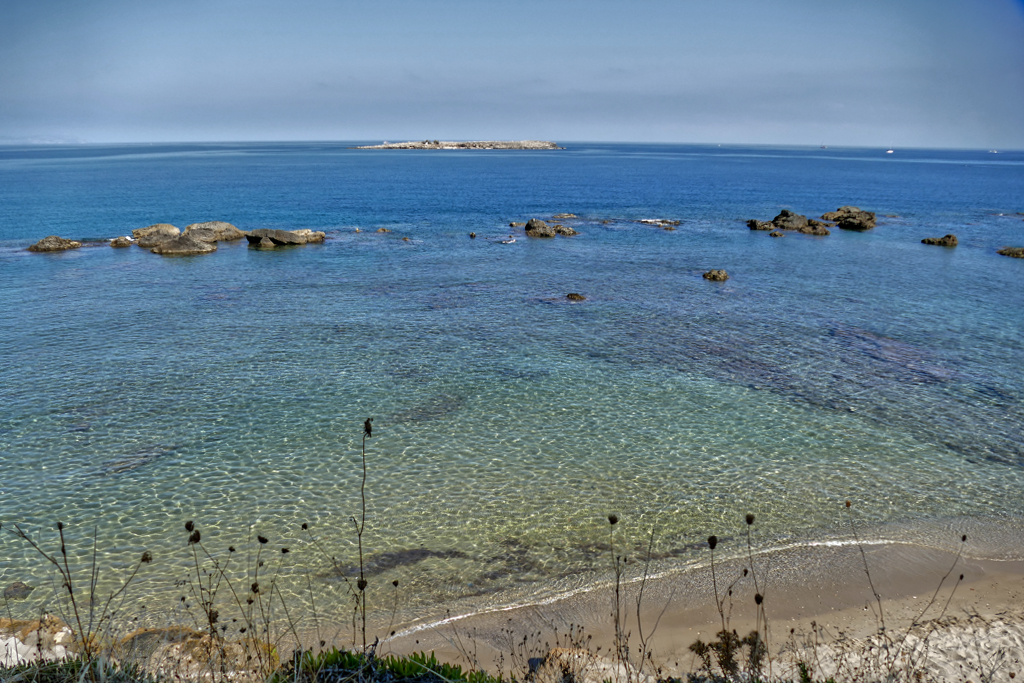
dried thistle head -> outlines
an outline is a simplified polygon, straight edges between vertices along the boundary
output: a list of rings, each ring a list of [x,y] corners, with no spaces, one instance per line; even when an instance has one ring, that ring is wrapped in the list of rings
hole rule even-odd
[[[57,523],[57,529],[60,531],[64,530],[63,529],[63,523],[59,521]]]
[[[610,514],[609,513],[608,518],[609,523],[613,526],[617,524],[619,520],[618,516],[615,514]]]
[[[251,592],[255,594],[259,594],[259,586],[258,582],[254,582],[251,586]]]
[[[199,543],[201,539],[201,535],[198,529],[192,531],[191,535],[190,535],[188,543],[191,544]]]
[[[755,520],[755,516],[751,513],[747,513],[745,517],[746,524],[749,526],[753,524]]]
[[[260,535],[258,535],[257,538],[258,542],[262,545],[268,543],[268,539],[267,538]]]
[[[716,535],[710,535],[707,540],[709,546],[712,551],[717,547],[718,539]]]
[[[144,551],[139,562],[147,564],[152,562],[152,554],[148,551]]]
[[[373,418],[369,416],[364,422],[364,433],[366,437],[372,437],[372,424]]]
[[[966,542],[967,538],[966,534],[963,534],[961,540],[962,542]]]
[[[364,579],[359,579],[357,582],[357,586],[360,591],[364,591],[368,585],[366,580]]]
[[[850,508],[852,504],[852,503],[848,498],[845,502],[845,506],[846,508]]]
[[[185,523],[184,527],[186,531],[191,532],[194,530],[194,524],[192,520],[190,520]]]
[[[236,550],[234,546],[229,546],[228,551],[229,549],[229,553],[234,553]]]
[[[393,580],[392,584],[396,589],[399,585],[399,581],[396,579],[397,580]]]
[[[763,597],[760,593],[756,593],[755,596],[755,602],[757,605],[761,605],[763,601]]]
[[[284,554],[286,554],[290,552],[290,549],[286,547],[282,547],[281,549],[281,553]]]
[[[301,529],[304,530],[308,530],[308,523],[304,523],[301,525]]]

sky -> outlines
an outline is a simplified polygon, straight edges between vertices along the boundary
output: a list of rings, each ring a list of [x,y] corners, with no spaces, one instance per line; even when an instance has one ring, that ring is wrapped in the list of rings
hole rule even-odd
[[[363,0],[175,0],[151,3],[134,0],[0,0],[0,143],[345,140],[493,139],[1010,149],[1024,149],[1024,0]]]

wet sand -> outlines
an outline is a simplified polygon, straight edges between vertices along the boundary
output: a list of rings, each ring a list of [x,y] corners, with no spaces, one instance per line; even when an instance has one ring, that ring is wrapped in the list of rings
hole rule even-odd
[[[858,545],[800,546],[753,557],[758,589],[752,575],[740,576],[746,560],[716,563],[715,576],[720,596],[732,584],[733,598],[724,602],[728,628],[744,635],[755,627],[755,591],[761,590],[769,626],[769,648],[777,673],[795,659],[778,653],[798,647],[816,633],[820,643],[859,642],[879,632],[884,620],[885,632],[900,640],[914,623],[926,623],[913,630],[917,637],[928,635],[928,670],[940,679],[968,680],[975,667],[997,668],[993,680],[1010,680],[1009,672],[1024,673],[1024,560],[957,559],[954,552],[906,544],[865,545],[863,558]],[[382,646],[384,651],[400,653],[434,649],[440,659],[479,666],[494,671],[524,666],[527,658],[544,656],[551,647],[566,645],[571,628],[581,625],[590,638],[589,649],[606,654],[613,642],[613,586],[609,583],[559,600],[407,626]],[[640,631],[649,635],[648,646],[653,661],[667,674],[678,675],[699,669],[699,662],[687,647],[698,638],[709,642],[722,627],[722,617],[716,607],[711,567],[704,566],[647,580],[640,611],[642,629],[637,626],[636,599],[641,583],[633,582],[623,588],[623,609],[632,648],[638,647]],[[882,605],[874,598],[864,567],[865,557]]]

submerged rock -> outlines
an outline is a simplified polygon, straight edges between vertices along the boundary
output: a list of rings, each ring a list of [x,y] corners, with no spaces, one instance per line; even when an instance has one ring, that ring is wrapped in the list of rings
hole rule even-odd
[[[83,244],[80,242],[60,237],[55,235],[51,235],[44,238],[32,245],[28,247],[28,250],[34,252],[48,252],[61,251],[80,248]]]
[[[1005,247],[1007,248],[1000,249],[997,253],[1001,255],[1017,258],[1024,258],[1024,247]]]
[[[197,223],[186,226],[184,234],[191,235],[196,239],[207,243],[222,241],[229,241],[242,239],[246,234],[233,225],[229,223],[221,221],[212,221],[210,222]]]
[[[22,581],[15,581],[4,589],[3,594],[4,599],[9,600],[18,600],[26,598],[35,589]]]
[[[114,248],[123,248],[131,246],[132,242],[132,239],[126,236],[122,236],[112,239],[110,242],[110,246]]]
[[[575,214],[571,213],[560,213],[552,215],[552,220],[562,220],[575,218],[579,217]]]
[[[553,238],[556,234],[555,230],[545,222],[538,219],[532,218],[526,224],[525,228],[527,236],[542,238]]]
[[[209,253],[217,250],[216,243],[211,243],[203,242],[190,235],[182,234],[176,238],[164,241],[149,249],[153,253],[168,256],[178,256],[195,255]]]
[[[578,232],[569,226],[565,226],[561,224],[557,224],[552,227],[556,233],[563,236],[573,236],[578,234]]]
[[[925,238],[920,241],[924,244],[947,247],[955,247],[958,245],[958,241],[955,235],[951,234],[948,234],[940,238]]]
[[[712,281],[726,281],[729,277],[726,271],[721,269],[713,269],[704,273],[702,277],[705,279]]]
[[[745,222],[751,230],[768,231],[776,230],[776,225],[770,221],[762,221],[755,219],[751,219]]]
[[[772,237],[781,237],[785,236],[785,233],[779,230],[775,230],[771,232],[768,234]]]
[[[567,299],[574,301],[582,301],[586,300],[586,297],[578,293],[568,293],[566,296]]]
[[[527,224],[526,223],[520,222],[510,222],[509,225],[511,227],[523,227]]]

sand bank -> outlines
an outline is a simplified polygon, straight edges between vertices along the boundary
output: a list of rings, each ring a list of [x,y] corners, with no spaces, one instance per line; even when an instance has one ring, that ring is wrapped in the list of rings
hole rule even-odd
[[[991,680],[1010,680],[1009,674],[1024,675],[1024,561],[957,558],[955,552],[905,544],[886,543],[864,547],[864,557],[858,545],[803,545],[754,557],[755,572],[769,622],[769,644],[774,673],[788,677],[797,659],[812,662],[817,674],[849,678],[855,670],[865,674],[872,663],[843,653],[867,651],[867,640],[884,628],[890,643],[899,642],[905,655],[916,652],[911,663],[941,680],[977,680],[992,673]],[[583,626],[591,649],[606,654],[613,642],[613,588],[608,584],[543,604],[505,609],[407,626],[385,645],[386,650],[403,653],[427,649],[450,661],[476,660],[475,664],[493,671],[523,663],[528,657],[540,657],[557,644],[564,646],[572,626]],[[667,674],[678,675],[699,669],[700,663],[687,647],[697,639],[712,640],[723,624],[713,596],[715,580],[721,596],[731,584],[733,599],[724,601],[728,627],[743,636],[755,626],[754,575],[741,576],[744,560],[716,563],[714,580],[709,565],[647,580],[640,615],[653,660]],[[640,642],[635,601],[641,584],[634,582],[624,588],[626,627],[634,650]],[[881,602],[881,612],[864,569],[865,558]],[[820,645],[815,653],[806,648],[813,641]],[[952,566],[952,571],[935,596],[939,584]]]

